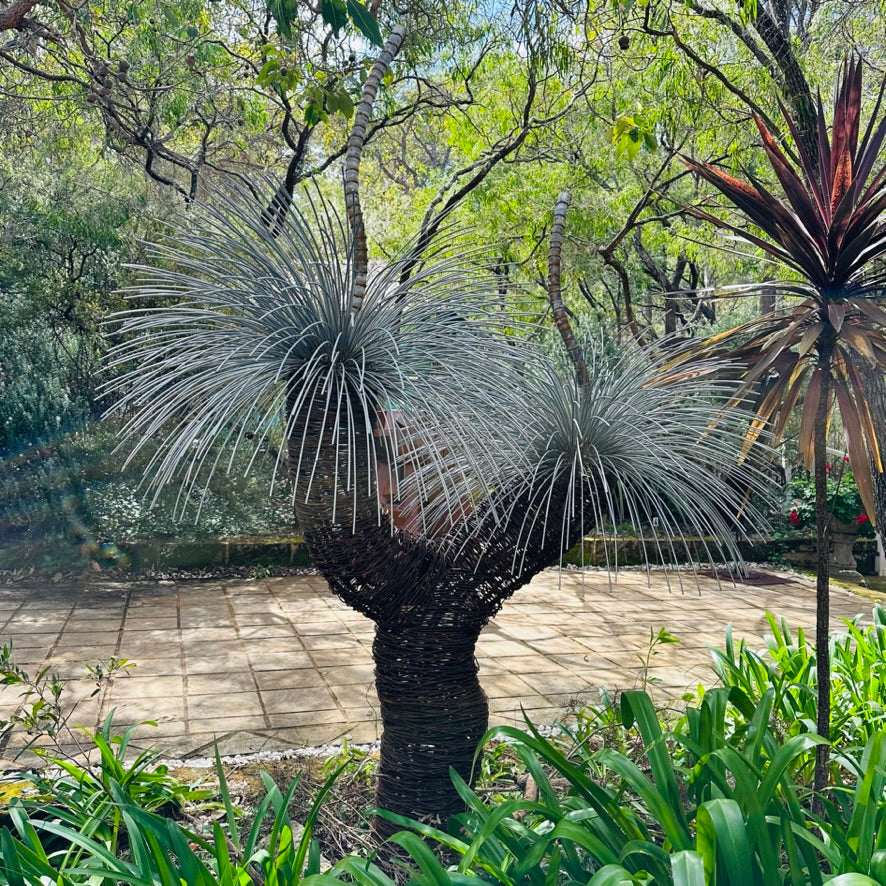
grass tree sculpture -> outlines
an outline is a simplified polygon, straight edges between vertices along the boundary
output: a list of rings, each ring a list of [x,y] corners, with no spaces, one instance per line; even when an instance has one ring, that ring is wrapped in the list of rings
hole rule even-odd
[[[658,517],[660,534],[647,542],[660,548],[684,526],[707,535],[729,536],[728,507],[738,497],[723,476],[733,468],[741,433],[709,421],[725,390],[704,368],[663,383],[652,360],[638,351],[607,360],[581,348],[572,334],[559,292],[559,253],[567,201],[560,200],[552,239],[551,300],[572,359],[561,366],[512,331],[520,326],[504,312],[497,288],[469,258],[448,259],[444,243],[416,265],[411,254],[370,272],[358,187],[360,150],[372,99],[403,34],[395,31],[368,79],[355,119],[345,176],[347,224],[324,203],[302,195],[275,231],[262,221],[262,195],[217,196],[213,206],[193,207],[185,224],[160,248],[135,294],[170,307],[134,309],[124,321],[124,338],[113,359],[123,372],[116,384],[136,447],[148,439],[162,441],[150,469],[153,483],[182,482],[185,493],[198,496],[202,476],[223,467],[218,453],[243,444],[260,452],[281,422],[297,517],[316,565],[340,599],[375,622],[373,653],[383,729],[377,805],[406,815],[446,815],[462,806],[449,777],[450,766],[468,779],[475,745],[488,727],[488,703],[478,679],[475,645],[481,631],[507,598],[605,517],[629,519],[639,527]]]
[[[822,100],[818,99],[816,157],[798,132],[787,109],[781,108],[793,139],[793,162],[759,118],[757,122],[765,153],[785,196],[778,197],[750,175],[745,183],[710,165],[687,161],[688,166],[718,189],[750,222],[750,229],[697,209],[695,214],[759,247],[765,254],[793,272],[794,280],[779,286],[790,306],[724,332],[688,351],[691,358],[727,358],[745,365],[743,394],[763,388],[748,438],[749,444],[760,429],[771,425],[777,444],[796,405],[803,403],[798,444],[808,466],[814,470],[817,540],[817,619],[818,733],[828,738],[830,717],[829,612],[830,519],[826,481],[826,440],[833,404],[838,408],[862,501],[869,516],[875,518],[872,469],[883,470],[865,379],[866,373],[886,371],[886,310],[881,306],[886,294],[882,262],[886,255],[886,166],[875,169],[886,134],[886,117],[880,119],[884,80],[863,135],[861,130],[862,66],[858,59],[847,62],[835,90],[832,126],[829,133]],[[828,747],[821,745],[818,752],[814,787],[820,791],[826,783]]]

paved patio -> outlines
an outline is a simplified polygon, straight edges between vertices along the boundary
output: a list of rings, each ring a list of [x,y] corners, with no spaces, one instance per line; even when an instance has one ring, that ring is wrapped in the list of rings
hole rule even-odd
[[[92,698],[93,682],[72,678],[63,697],[77,705],[72,721],[93,727],[113,708],[119,727],[152,718],[159,725],[138,730],[139,746],[155,743],[179,758],[206,754],[217,739],[223,754],[323,744],[349,737],[355,742],[375,740],[380,730],[371,661],[372,623],[343,605],[317,576],[251,580],[121,583],[95,580],[81,586],[0,587],[0,641],[13,640],[16,662],[33,672],[47,663],[64,677],[84,678],[86,663],[116,655],[135,661],[137,668],[116,678],[104,692]],[[578,699],[597,701],[599,688],[622,689],[640,685],[650,632],[665,626],[680,642],[660,648],[647,673],[659,697],[674,697],[712,675],[708,645],[721,644],[727,623],[756,647],[763,647],[766,609],[800,627],[814,625],[814,586],[804,579],[770,576],[771,585],[719,584],[711,578],[671,577],[670,586],[661,573],[622,572],[611,580],[605,573],[548,571],[518,592],[481,636],[478,647],[481,681],[489,698],[493,723],[518,723],[521,705],[537,723],[551,723]],[[833,620],[870,613],[871,601],[836,588],[832,593]],[[18,687],[0,687],[0,717],[17,704]],[[0,756],[12,757],[19,736]]]

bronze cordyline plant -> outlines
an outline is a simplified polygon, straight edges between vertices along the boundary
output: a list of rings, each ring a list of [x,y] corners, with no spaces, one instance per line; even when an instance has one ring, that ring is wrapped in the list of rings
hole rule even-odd
[[[886,118],[879,119],[886,80],[881,85],[868,122],[862,134],[862,64],[855,57],[845,64],[835,90],[832,125],[829,130],[821,97],[817,106],[817,150],[806,147],[785,107],[781,108],[793,141],[792,153],[781,147],[760,119],[756,119],[764,151],[784,195],[777,196],[750,174],[744,182],[711,165],[685,160],[688,166],[717,189],[748,219],[750,229],[696,208],[697,216],[749,241],[793,273],[797,280],[779,285],[790,306],[714,336],[688,351],[689,358],[727,358],[745,365],[741,395],[757,392],[758,400],[747,442],[750,446],[761,428],[771,427],[777,444],[795,407],[801,404],[799,447],[815,477],[818,554],[817,575],[818,733],[828,737],[830,716],[829,611],[829,519],[826,484],[826,437],[833,404],[837,405],[861,498],[869,516],[875,519],[872,471],[883,471],[865,375],[886,370],[886,312],[880,303],[886,296],[883,261],[886,256],[886,166],[876,166],[886,133]],[[826,783],[827,745],[819,747],[814,785],[819,791]]]
[[[156,253],[134,294],[171,307],[136,308],[123,318],[124,339],[111,359],[122,371],[114,384],[136,448],[150,439],[162,441],[149,473],[156,486],[178,478],[187,494],[199,497],[201,479],[222,466],[219,453],[244,444],[259,452],[282,421],[281,458],[288,459],[296,514],[315,564],[339,598],[375,622],[374,658],[383,729],[377,805],[410,816],[445,815],[462,807],[449,776],[450,766],[469,779],[475,745],[488,727],[488,704],[478,679],[475,645],[480,632],[509,596],[604,518],[629,519],[640,528],[657,516],[661,534],[646,541],[653,548],[674,544],[683,527],[723,539],[731,554],[729,509],[738,510],[740,495],[725,477],[733,469],[744,426],[710,423],[735,390],[707,366],[663,386],[655,363],[639,350],[612,360],[581,350],[570,331],[559,294],[559,251],[566,200],[560,200],[552,249],[551,297],[560,328],[569,342],[575,370],[565,371],[514,331],[521,325],[505,313],[496,287],[470,258],[448,259],[442,247],[416,265],[412,254],[370,272],[358,191],[360,148],[374,93],[403,33],[395,32],[369,79],[356,115],[346,169],[347,224],[325,203],[304,194],[274,231],[262,221],[263,200],[247,192],[217,196],[212,206],[194,207],[184,225]]]

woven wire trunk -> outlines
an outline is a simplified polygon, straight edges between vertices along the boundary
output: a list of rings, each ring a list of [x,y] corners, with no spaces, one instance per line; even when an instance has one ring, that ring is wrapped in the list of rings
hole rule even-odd
[[[336,447],[329,438],[317,449],[321,454],[313,468],[312,493],[307,501],[298,501],[295,509],[314,563],[338,597],[376,623],[373,651],[377,692],[381,706],[382,732],[376,801],[379,808],[414,818],[442,821],[465,807],[450,777],[450,766],[469,784],[475,750],[489,723],[488,701],[479,683],[476,644],[481,631],[507,598],[559,555],[563,541],[559,521],[536,520],[537,532],[525,533],[539,504],[511,508],[508,521],[494,521],[476,513],[452,529],[449,545],[392,527],[385,515],[379,518],[368,454],[351,463],[352,488],[342,488],[348,473],[336,460]],[[382,840],[401,828],[377,816],[373,825],[376,837]],[[310,434],[331,435],[319,416]],[[566,496],[543,503],[556,513]],[[290,465],[299,464],[294,442],[290,446]],[[336,520],[332,520],[332,502],[336,503]],[[301,448],[302,433],[293,438]]]

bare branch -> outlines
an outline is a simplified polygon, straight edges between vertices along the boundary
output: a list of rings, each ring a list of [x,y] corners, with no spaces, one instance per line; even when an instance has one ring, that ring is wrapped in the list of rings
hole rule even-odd
[[[25,17],[30,10],[44,1],[42,0],[15,0],[10,4],[0,11],[0,31],[19,29],[22,25]]]
[[[678,152],[677,147],[668,152],[664,159],[652,177],[644,193],[632,209],[622,227],[607,245],[598,249],[599,254],[604,257],[613,253],[627,235],[638,223],[639,216],[651,201],[654,195],[690,173],[689,170],[683,170],[666,179],[659,184],[659,180]]]
[[[400,25],[393,29],[363,88],[361,99],[356,109],[354,121],[347,146],[344,173],[344,193],[348,219],[355,241],[355,265],[351,301],[351,316],[359,311],[365,294],[368,269],[368,251],[364,223],[359,198],[359,168],[369,120],[377,91],[390,64],[399,49],[405,34],[405,29]]]
[[[571,198],[569,191],[563,191],[559,196],[554,209],[550,239],[548,263],[549,268],[547,288],[554,321],[560,333],[567,351],[574,365],[579,385],[586,385],[589,379],[586,364],[582,350],[575,338],[562,300],[561,287],[561,253],[566,217]]]

